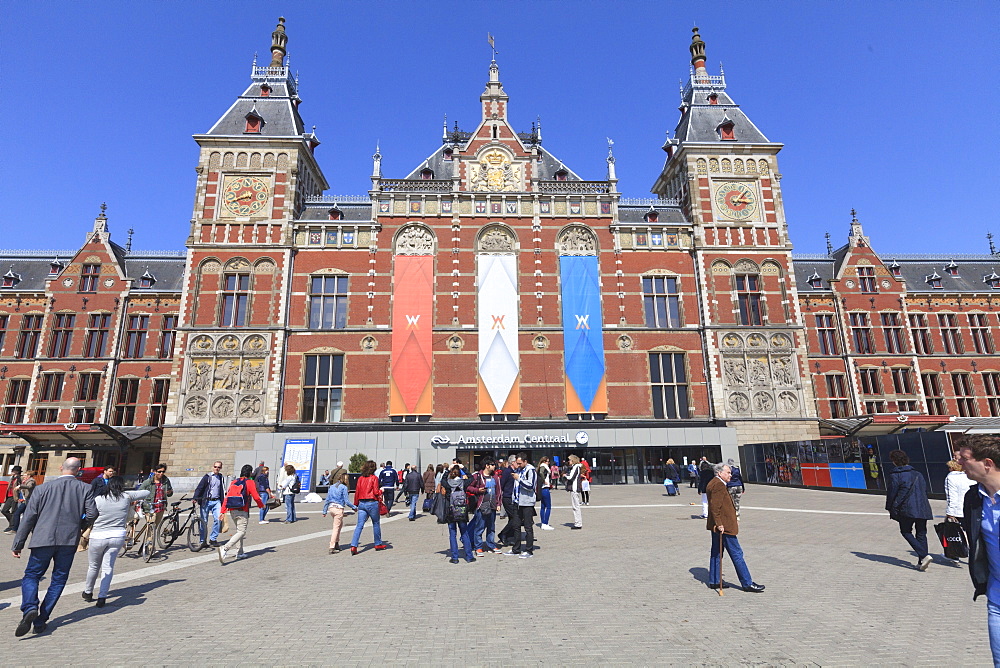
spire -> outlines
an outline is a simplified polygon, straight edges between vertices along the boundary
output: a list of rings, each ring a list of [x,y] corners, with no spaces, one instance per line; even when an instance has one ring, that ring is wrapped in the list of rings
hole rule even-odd
[[[286,52],[287,37],[284,26],[285,18],[279,17],[277,26],[272,33],[272,46],[271,44],[272,59],[270,67],[282,67]]]
[[[696,78],[707,77],[708,75],[705,65],[705,49],[706,45],[700,36],[698,27],[694,27],[692,31],[693,33],[692,42],[689,49],[692,56],[691,61]]]
[[[443,134],[442,136],[443,142],[447,142],[448,138],[447,113],[445,114],[443,124]]]
[[[376,150],[373,156],[373,169],[372,178],[375,179],[381,178],[382,174],[381,169],[381,162],[382,156],[380,153],[380,149],[377,141]]]
[[[489,78],[484,92],[481,96],[484,121],[497,119],[506,120],[508,96],[504,91],[499,78],[499,69],[495,60],[492,60],[489,70]]]
[[[856,211],[852,207],[851,212],[852,219],[851,224],[851,230],[849,238],[850,247],[865,246],[869,246],[870,245],[868,237],[865,236],[860,222],[858,221]]]
[[[608,182],[617,182],[615,166],[615,159],[613,155],[613,147],[614,143],[611,138],[607,138],[608,148],[608,155],[606,159],[608,167]]]

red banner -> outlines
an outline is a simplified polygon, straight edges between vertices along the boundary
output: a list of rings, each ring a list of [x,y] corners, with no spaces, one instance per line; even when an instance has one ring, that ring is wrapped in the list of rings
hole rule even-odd
[[[394,259],[390,399],[390,415],[431,414],[432,398],[432,339],[434,283],[433,270],[434,256],[396,255]]]

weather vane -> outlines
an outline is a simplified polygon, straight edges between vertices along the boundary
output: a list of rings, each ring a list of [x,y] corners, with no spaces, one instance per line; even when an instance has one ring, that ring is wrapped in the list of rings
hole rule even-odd
[[[488,33],[488,42],[493,52],[493,61],[495,62],[498,52],[495,47],[495,42],[494,38],[492,34]]]

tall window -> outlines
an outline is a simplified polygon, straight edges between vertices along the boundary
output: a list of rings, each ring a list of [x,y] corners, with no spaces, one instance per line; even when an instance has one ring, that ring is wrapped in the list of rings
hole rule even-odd
[[[954,372],[951,374],[953,387],[955,392],[959,415],[963,417],[974,417],[978,416],[978,411],[975,398],[970,374],[965,372]]]
[[[948,354],[961,354],[964,350],[961,338],[961,334],[958,328],[957,321],[955,314],[939,314],[938,318],[943,344],[944,352]]]
[[[250,278],[249,274],[227,274],[224,278],[224,287],[222,307],[222,325],[229,327],[242,327],[247,325],[247,311],[249,296],[249,286]]]
[[[83,264],[79,286],[79,292],[84,293],[96,292],[98,285],[100,273],[100,264]]]
[[[881,322],[884,334],[886,345],[886,351],[891,354],[900,354],[905,352],[905,346],[901,319],[898,313],[890,312],[880,314]]]
[[[980,354],[993,354],[995,351],[986,314],[978,313],[974,313],[968,315],[972,338],[976,352]]]
[[[830,412],[832,418],[843,418],[848,417],[849,413],[848,408],[848,398],[845,377],[843,374],[831,374],[825,376],[826,388],[829,401]]]
[[[89,318],[87,335],[84,353],[87,358],[99,358],[105,355],[109,333],[110,321],[110,314],[92,314]]]
[[[849,317],[855,351],[859,354],[871,354],[875,352],[872,336],[870,320],[868,314],[863,312],[851,312]]]
[[[925,396],[927,397],[928,415],[947,415],[945,400],[943,394],[939,376],[937,373],[928,373],[921,373],[921,379]]]
[[[866,414],[871,414],[886,413],[886,402],[883,400],[868,400],[863,402],[864,412]]]
[[[22,317],[21,328],[15,351],[15,357],[24,359],[36,357],[38,342],[40,337],[43,315],[27,315]]]
[[[893,368],[891,372],[894,390],[895,394],[902,394],[906,395],[913,394],[913,388],[909,368]]]
[[[860,377],[862,393],[868,395],[878,395],[882,394],[882,388],[878,369],[872,368],[859,369],[859,377]]]
[[[177,320],[177,316],[163,316],[161,326],[158,357],[162,359],[168,359],[172,358]]]
[[[310,293],[310,329],[339,329],[346,327],[347,310],[348,276],[317,276],[311,278]]]
[[[136,404],[138,399],[139,379],[119,379],[115,400],[113,419],[113,425],[118,426],[133,426],[135,423]]]
[[[653,414],[656,419],[685,419],[689,417],[688,400],[688,391],[685,366],[685,355],[681,353],[649,353],[653,402]]]
[[[9,317],[8,315],[0,315],[0,354],[2,354],[3,345],[6,333]]]
[[[306,355],[305,360],[305,379],[303,389],[303,403],[302,422],[319,423],[339,422],[341,418],[343,399],[343,365],[344,357],[340,355]]]
[[[92,407],[74,407],[72,411],[72,423],[94,423],[96,420],[96,409]]]
[[[837,341],[837,331],[834,322],[834,315],[816,315],[816,324],[819,341],[820,353],[826,355],[835,355],[839,354],[839,347]]]
[[[30,382],[28,379],[14,379],[9,381],[4,403],[3,416],[3,422],[10,424],[19,424],[24,422],[27,401]]]
[[[98,373],[81,373],[78,378],[76,401],[90,402],[98,400],[102,374]]]
[[[59,409],[52,407],[47,408],[39,408],[35,409],[35,413],[34,422],[39,424],[56,423],[58,415]]]
[[[41,375],[41,381],[39,393],[39,401],[46,402],[52,402],[61,400],[64,378],[64,373],[46,373]]]
[[[128,327],[126,334],[124,353],[125,358],[135,359],[143,357],[146,340],[149,321],[149,316],[141,315],[139,316],[128,316]]]
[[[1000,417],[1000,373],[992,372],[985,372],[982,375],[989,408],[991,416],[996,417]]]
[[[52,338],[49,350],[49,356],[57,358],[67,357],[70,353],[70,349],[72,338],[72,332],[76,317],[72,314],[56,314],[52,334]]]
[[[759,276],[752,274],[735,276],[736,282],[740,319],[740,325],[762,325],[761,304],[761,299],[759,283]]]
[[[155,379],[153,385],[150,404],[150,410],[148,422],[148,426],[162,426],[163,424],[166,411],[169,388],[169,379]]]
[[[678,284],[677,277],[642,277],[642,283],[644,299],[645,319],[647,327],[680,327]]]
[[[877,292],[874,267],[868,266],[858,266],[857,268],[860,290],[864,293],[873,293]]]
[[[925,314],[919,313],[909,315],[910,328],[913,336],[915,349],[914,352],[919,355],[928,355],[933,353],[933,347]]]

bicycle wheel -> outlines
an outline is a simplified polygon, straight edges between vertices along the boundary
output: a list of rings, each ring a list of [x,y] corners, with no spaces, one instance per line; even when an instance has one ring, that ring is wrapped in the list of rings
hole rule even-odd
[[[122,550],[122,554],[129,552],[132,548],[136,546],[138,534],[136,528],[136,523],[131,523],[127,526],[125,541]]]
[[[156,537],[158,543],[161,550],[166,550],[173,544],[176,539],[179,532],[178,525],[178,518],[174,516],[161,524]]]
[[[145,537],[143,542],[144,552],[143,557],[144,561],[148,563],[152,559],[155,554],[155,549],[156,537],[154,534],[154,530],[152,526],[148,526],[148,537]]]
[[[193,552],[199,551],[205,546],[201,539],[203,528],[203,523],[200,517],[195,517],[192,520],[187,532],[187,542],[189,549]]]

